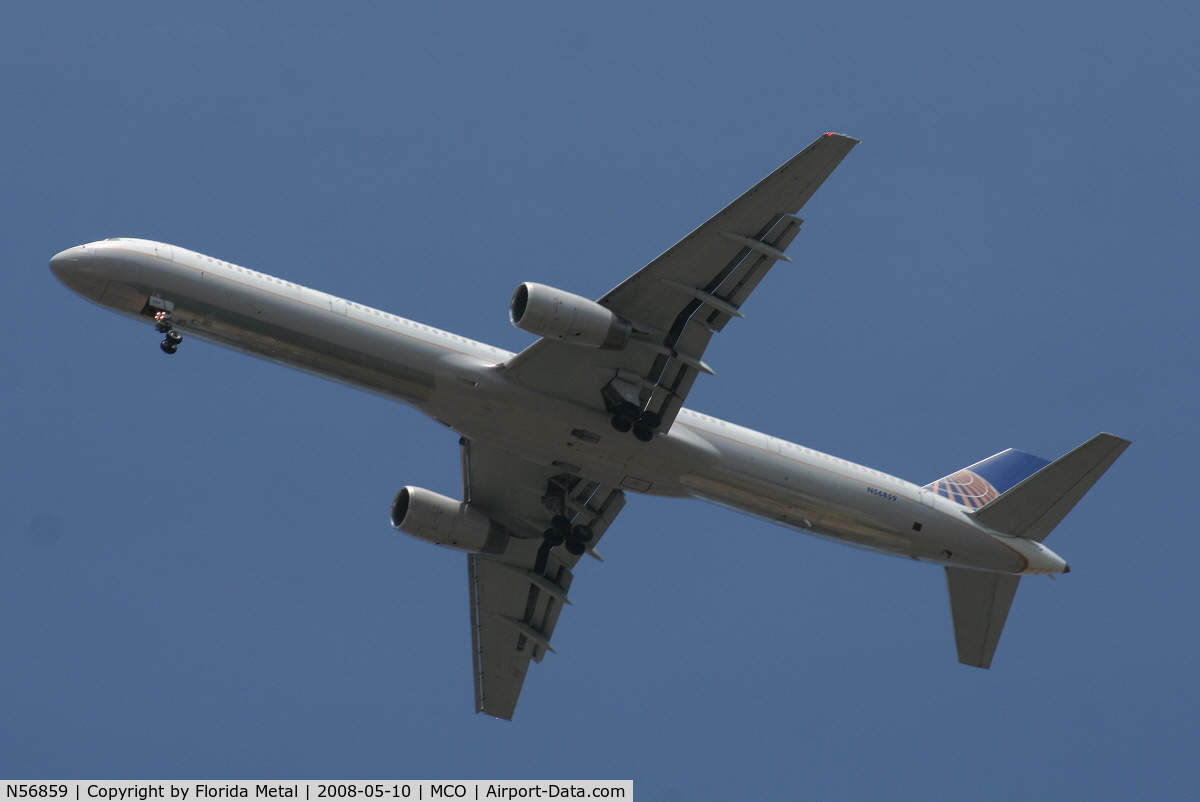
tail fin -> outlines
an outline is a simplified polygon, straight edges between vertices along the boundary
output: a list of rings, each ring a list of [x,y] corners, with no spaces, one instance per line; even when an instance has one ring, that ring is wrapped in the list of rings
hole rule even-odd
[[[977,522],[996,531],[1041,542],[1048,535],[1124,451],[1131,442],[1110,434],[1102,433],[1024,479],[972,513]]]
[[[929,484],[925,488],[961,505],[974,509],[979,509],[1050,463],[1046,460],[1014,449],[1008,449]]]
[[[1018,576],[951,567],[945,567],[959,662],[984,669],[989,668],[1020,579]]]

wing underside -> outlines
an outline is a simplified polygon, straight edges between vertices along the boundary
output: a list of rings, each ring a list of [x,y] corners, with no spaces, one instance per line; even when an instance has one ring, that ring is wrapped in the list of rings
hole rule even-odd
[[[633,325],[634,340],[620,351],[588,350],[556,340],[541,339],[510,360],[507,367],[518,379],[536,389],[610,413],[629,403],[658,424],[650,427],[666,431],[675,418],[699,372],[714,372],[701,359],[714,332],[721,331],[731,318],[744,316],[739,309],[776,261],[789,259],[783,252],[798,235],[802,221],[795,215],[858,140],[835,134],[826,134],[656,259],[598,300]]]
[[[468,554],[473,664],[477,712],[511,720],[531,660],[540,662],[548,651],[554,651],[550,641],[574,577],[573,570],[581,557],[542,536],[555,516],[567,517],[572,527],[585,526],[592,533],[586,549],[595,557],[594,547],[626,501],[621,491],[551,468],[541,467],[491,446],[463,440],[464,498],[505,526],[515,535],[502,555]]]

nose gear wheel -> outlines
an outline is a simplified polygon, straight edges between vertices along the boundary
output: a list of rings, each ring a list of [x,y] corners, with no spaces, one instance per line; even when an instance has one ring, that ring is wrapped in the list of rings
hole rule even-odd
[[[175,354],[184,336],[171,327],[171,313],[167,311],[159,311],[153,316],[156,323],[155,327],[157,331],[165,335],[164,339],[160,342],[160,347],[163,352],[169,354]]]

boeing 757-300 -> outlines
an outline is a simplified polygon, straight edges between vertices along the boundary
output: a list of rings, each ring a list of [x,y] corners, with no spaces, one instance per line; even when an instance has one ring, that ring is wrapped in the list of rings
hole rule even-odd
[[[624,505],[627,492],[706,500],[848,545],[945,566],[958,658],[969,666],[989,667],[1019,581],[1024,575],[1065,573],[1068,564],[1042,542],[1129,444],[1125,439],[1101,433],[1054,462],[1010,449],[923,486],[688,409],[683,402],[699,374],[713,372],[702,359],[711,337],[742,314],[741,307],[801,230],[797,213],[858,141],[832,132],[823,136],[638,272],[595,301],[538,283],[521,283],[510,300],[511,321],[540,339],[516,354],[173,245],[141,239],[115,238],[70,248],[52,257],[51,269],[61,282],[89,300],[158,329],[162,351],[174,355],[185,337],[216,343],[412,405],[460,434],[464,484],[461,501],[414,485],[400,489],[391,506],[391,524],[402,532],[466,554],[477,711],[511,720],[529,665],[547,653],[581,557],[591,554]]]

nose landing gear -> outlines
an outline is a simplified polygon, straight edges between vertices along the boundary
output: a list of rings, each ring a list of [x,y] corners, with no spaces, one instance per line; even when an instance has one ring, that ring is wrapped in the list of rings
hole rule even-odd
[[[168,354],[175,354],[182,340],[183,336],[170,325],[171,315],[170,311],[159,311],[153,316],[156,323],[155,329],[166,336],[160,343],[160,347],[162,351]]]

